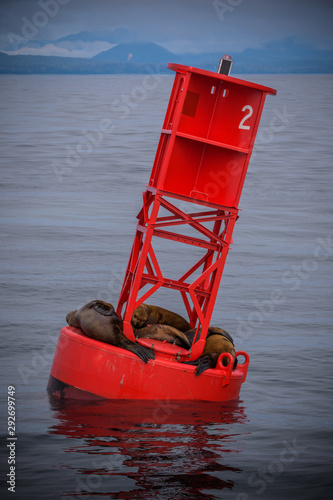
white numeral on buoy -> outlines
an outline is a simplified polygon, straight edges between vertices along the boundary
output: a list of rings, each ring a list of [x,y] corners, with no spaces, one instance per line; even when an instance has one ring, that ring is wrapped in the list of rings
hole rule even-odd
[[[244,129],[249,130],[250,128],[250,126],[248,125],[244,125],[245,121],[251,117],[253,113],[253,109],[252,106],[248,105],[245,105],[242,109],[243,112],[247,110],[248,110],[248,112],[242,119],[240,123],[238,128],[240,129]]]

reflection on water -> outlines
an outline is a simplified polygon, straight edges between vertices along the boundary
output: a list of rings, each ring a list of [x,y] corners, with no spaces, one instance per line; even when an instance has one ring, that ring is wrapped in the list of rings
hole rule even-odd
[[[229,476],[242,470],[228,466],[228,454],[238,452],[238,435],[231,434],[231,424],[246,422],[243,405],[237,401],[223,405],[209,402],[149,401],[133,401],[69,402],[50,397],[50,403],[57,424],[49,428],[49,433],[61,435],[71,439],[64,452],[75,455],[75,459],[61,466],[73,469],[76,480],[71,491],[64,491],[65,498],[80,496],[85,499],[90,495],[106,495],[110,498],[135,499],[163,498],[168,499],[185,499],[192,498],[211,499],[217,496],[209,494],[210,490],[232,489],[235,483]]]

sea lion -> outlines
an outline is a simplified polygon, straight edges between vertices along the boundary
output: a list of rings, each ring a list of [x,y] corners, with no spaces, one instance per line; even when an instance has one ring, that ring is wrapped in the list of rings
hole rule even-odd
[[[168,325],[173,327],[182,332],[186,332],[191,328],[190,324],[181,316],[173,312],[168,310],[161,307],[150,305],[143,303],[134,310],[131,321],[132,326],[137,329],[143,328],[149,324],[155,324]]]
[[[178,346],[186,349],[190,348],[191,344],[187,337],[186,337],[184,333],[171,326],[167,325],[156,324],[154,325],[150,325],[140,329],[135,329],[134,331],[136,338],[148,338],[167,342]]]
[[[206,339],[204,350],[201,356],[197,360],[193,361],[185,362],[185,364],[196,365],[196,375],[200,375],[204,371],[210,368],[215,368],[220,354],[225,353],[229,353],[233,356],[234,360],[233,370],[237,365],[237,360],[235,356],[235,349],[233,340],[230,334],[226,331],[220,328],[214,327],[209,327]],[[186,333],[193,340],[193,334],[196,331],[193,329]],[[222,362],[223,366],[228,366],[230,360],[226,358]]]
[[[116,313],[113,306],[106,302],[98,300],[94,300],[77,310],[67,313],[66,320],[69,325],[80,329],[90,338],[125,349],[135,354],[142,360],[147,363],[149,359],[155,359],[154,351],[130,340],[123,334],[123,321]]]

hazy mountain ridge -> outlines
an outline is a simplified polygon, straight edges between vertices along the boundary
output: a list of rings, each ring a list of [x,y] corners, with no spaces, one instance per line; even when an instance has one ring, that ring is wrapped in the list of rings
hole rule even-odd
[[[25,42],[25,47],[43,47],[50,44],[57,46],[67,43],[71,44],[75,43],[107,42],[113,45],[126,42],[137,40],[137,34],[124,28],[113,29],[115,30],[93,31],[82,31],[78,33],[74,33],[54,40],[40,39],[32,39]],[[16,48],[11,45],[13,44],[8,44],[4,50],[7,51],[11,51]]]
[[[155,42],[122,42],[117,45],[90,58],[26,55],[10,55],[0,52],[0,73],[28,74],[33,73],[64,73],[97,74],[132,73],[144,73],[151,71],[164,73],[169,72],[166,68],[168,62],[180,63],[205,69],[215,71],[219,60],[223,53],[181,54],[174,54]],[[301,42],[295,37],[288,37],[267,43],[260,48],[255,49],[249,48],[240,53],[231,54],[234,61],[232,72],[236,73],[333,73],[333,51],[320,50]],[[121,38],[126,39],[133,34],[120,29],[112,32],[84,32],[74,35],[69,35],[61,40],[86,42],[90,37],[90,41],[100,41],[102,37],[109,42]]]
[[[154,64],[150,65],[144,64],[127,63],[108,61],[97,61],[93,59],[75,58],[51,56],[35,56],[23,55],[11,56],[0,52],[0,74],[118,74],[167,73],[166,64]]]
[[[164,63],[182,61],[182,58],[169,51],[160,45],[153,42],[138,42],[134,43],[121,43],[110,49],[102,52],[93,57],[94,60],[121,62],[146,63]]]

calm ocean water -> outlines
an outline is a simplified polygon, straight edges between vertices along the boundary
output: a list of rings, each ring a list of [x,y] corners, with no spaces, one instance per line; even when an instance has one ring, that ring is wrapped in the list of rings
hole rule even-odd
[[[234,232],[234,245],[228,256],[212,323],[231,332],[238,350],[246,350],[251,358],[249,373],[238,402],[224,406],[209,403],[135,402],[66,403],[50,400],[45,390],[59,331],[64,324],[67,312],[97,297],[116,304],[135,229],[135,217],[141,206],[141,192],[148,181],[173,80],[171,74],[158,77],[131,76],[1,76],[1,224],[0,228],[1,254],[1,498],[122,499],[196,499],[267,500],[328,498],[332,488],[332,218],[333,180],[332,157],[332,75],[251,75],[243,78],[278,89],[278,96],[267,98],[240,205],[242,210]],[[7,386],[16,387],[16,494],[8,493]],[[171,271],[174,263],[185,258],[181,253],[166,259]],[[168,308],[182,312],[175,298],[169,297]]]

